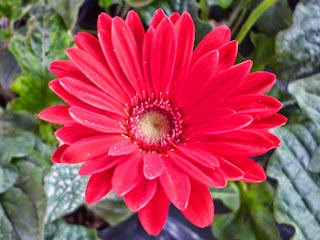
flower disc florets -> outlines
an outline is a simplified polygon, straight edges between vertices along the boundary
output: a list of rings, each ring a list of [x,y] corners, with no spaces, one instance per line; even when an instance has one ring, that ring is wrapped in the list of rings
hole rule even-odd
[[[127,128],[129,136],[139,145],[141,149],[148,151],[153,151],[164,154],[173,147],[171,143],[178,143],[180,140],[182,132],[182,122],[180,113],[175,109],[171,107],[169,100],[156,100],[154,101],[148,100],[136,106],[131,109]]]

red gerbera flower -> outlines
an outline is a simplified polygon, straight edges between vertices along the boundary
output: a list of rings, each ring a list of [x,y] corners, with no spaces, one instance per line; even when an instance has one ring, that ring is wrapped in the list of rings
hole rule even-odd
[[[214,206],[208,187],[223,188],[229,179],[250,182],[264,181],[266,177],[263,168],[249,157],[260,155],[279,146],[279,138],[267,132],[269,129],[283,125],[287,120],[276,112],[281,108],[281,103],[272,97],[262,95],[275,83],[275,76],[267,72],[249,73],[253,62],[247,61],[233,66],[237,53],[237,41],[230,41],[230,30],[224,26],[215,28],[200,43],[194,51],[194,23],[188,13],[179,14],[175,13],[167,18],[160,8],[155,14],[146,33],[136,12],[130,11],[125,21],[118,17],[112,18],[103,12],[98,18],[98,38],[86,33],[80,33],[74,38],[78,48],[68,48],[67,54],[71,61],[56,61],[51,64],[50,69],[59,79],[50,82],[49,87],[71,106],[53,106],[42,111],[39,115],[41,119],[64,126],[56,132],[56,137],[65,144],[58,148],[52,158],[53,162],[71,164],[84,162],[79,171],[79,175],[91,175],[86,192],[86,200],[89,204],[98,201],[112,189],[118,196],[123,196],[128,207],[133,211],[137,211],[142,225],[149,234],[156,235],[161,231],[167,216],[169,200],[179,209],[190,222],[199,227],[210,226],[214,216]]]

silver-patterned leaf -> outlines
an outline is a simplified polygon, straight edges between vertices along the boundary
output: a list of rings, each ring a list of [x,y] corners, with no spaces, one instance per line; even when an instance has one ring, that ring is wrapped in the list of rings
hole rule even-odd
[[[19,177],[15,185],[3,194],[0,195],[0,239],[43,240],[44,230],[44,217],[46,206],[46,198],[43,186],[43,169],[28,161],[20,160],[15,164],[19,174]]]
[[[320,145],[320,125],[313,122],[302,124],[294,124],[279,128],[271,131],[281,139],[281,146],[274,154],[270,160],[267,170],[267,175],[278,180],[278,186],[274,200],[275,216],[279,223],[284,223],[294,225],[296,232],[293,239],[298,240],[304,240],[319,239],[320,233],[320,175],[310,172],[308,169],[310,161],[317,152]],[[316,161],[320,161],[319,157]]]
[[[318,74],[310,77],[298,80],[293,82],[289,84],[288,89],[291,94],[296,98],[299,105],[301,109],[307,113],[310,118],[311,119],[319,123],[320,123],[320,74]]]
[[[288,82],[300,78],[309,76],[319,72],[320,70],[320,26],[319,22],[320,14],[320,1],[316,0],[311,0],[307,1],[301,1],[296,8],[293,15],[293,23],[291,27],[284,31],[279,33],[276,40],[276,51],[277,55],[274,67],[275,72],[280,79]]]
[[[88,179],[87,177],[81,177],[78,173],[79,168],[79,164],[75,165],[55,164],[45,178],[45,190],[48,198],[48,202],[45,220],[47,222],[51,222],[60,217],[74,210],[84,202],[85,191]]]

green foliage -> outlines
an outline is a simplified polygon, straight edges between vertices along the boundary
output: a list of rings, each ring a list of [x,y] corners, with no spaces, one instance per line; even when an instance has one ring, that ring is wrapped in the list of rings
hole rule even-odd
[[[274,201],[275,215],[277,222],[291,224],[295,227],[295,232],[294,240],[301,240],[318,239],[320,232],[320,218],[319,214],[320,208],[320,175],[309,171],[309,167],[311,159],[318,154],[320,143],[320,124],[309,122],[311,123],[288,125],[272,131],[275,134],[282,140],[281,146],[272,157],[268,166],[267,172],[270,177],[277,179],[278,185]],[[316,158],[317,165],[320,161],[320,158]]]
[[[239,194],[233,194],[233,198],[239,198],[233,201],[240,201],[240,207],[229,213],[216,215],[212,225],[214,235],[220,240],[238,239],[255,240],[267,240],[271,239],[275,240],[280,239],[278,233],[272,214],[272,207],[271,203],[273,193],[273,189],[268,183],[252,184],[245,184],[239,181],[238,186]]]
[[[226,187],[221,189],[215,188],[210,188],[210,192],[213,198],[214,199],[218,199],[222,201],[225,206],[234,211],[236,211],[240,206],[240,194],[239,189],[235,183],[230,181]]]
[[[90,209],[98,215],[107,221],[109,224],[114,225],[124,220],[133,214],[133,213],[126,205],[124,201],[123,197],[117,197],[113,191],[110,191],[104,198],[98,202],[94,204],[88,205],[89,209]]]
[[[234,0],[207,0],[207,4],[210,6],[218,5],[219,6],[224,9],[228,8],[232,4]]]
[[[145,6],[153,2],[155,0],[125,0],[125,2],[134,7],[138,7],[137,8]]]
[[[9,48],[15,57],[23,71],[17,78],[12,88],[12,90],[19,94],[21,97],[13,101],[13,110],[20,110],[25,109],[37,113],[46,107],[50,106],[53,102],[58,100],[57,96],[47,87],[49,81],[55,77],[49,72],[48,68],[51,62],[61,59],[66,59],[65,49],[72,46],[74,44],[72,38],[68,33],[60,16],[55,13],[52,9],[44,5],[40,5],[33,8],[31,11],[32,16],[27,23],[28,31],[26,36],[19,35],[15,35],[10,42]]]
[[[259,31],[269,37],[272,37],[280,31],[290,26],[292,21],[292,10],[289,8],[287,0],[278,0],[275,4],[271,5],[259,18],[255,24]]]
[[[237,58],[237,63],[239,63],[249,59],[251,59],[253,62],[252,72],[258,71],[262,71],[264,70],[266,65],[267,65],[271,62],[274,57],[275,47],[275,39],[274,37],[270,38],[266,37],[264,34],[260,33],[255,33],[251,32],[250,35],[251,40],[254,46],[254,50],[255,50],[251,55],[247,57],[242,57],[240,54]]]
[[[295,81],[289,84],[288,88],[290,93],[295,97],[301,109],[303,109],[309,117],[311,119],[316,122],[320,123],[320,74],[318,74],[313,76]]]
[[[82,226],[69,224],[65,222],[62,220],[58,220],[46,225],[45,232],[45,236],[44,240],[75,240],[75,239],[82,240],[90,240],[99,239],[96,235],[96,231],[88,229],[88,228]]]
[[[81,205],[84,201],[84,195],[87,182],[89,178],[81,177],[78,173],[79,165],[67,165],[55,164],[45,178],[45,188],[48,199],[48,205],[46,215],[46,222],[51,222],[55,220],[65,214],[72,211]]]
[[[68,29],[71,29],[74,25],[77,18],[78,11],[84,0],[57,0],[53,1],[48,1],[49,6],[50,6],[55,9],[58,14],[62,17],[64,22]]]
[[[4,193],[0,195],[0,222],[5,223],[1,227],[1,235],[6,236],[4,239],[27,239],[42,240],[44,232],[44,215],[46,207],[46,199],[44,190],[42,186],[43,170],[41,167],[29,161],[19,160],[14,165],[16,168],[19,176],[14,186]]]
[[[311,0],[299,3],[296,8],[293,17],[293,25],[288,29],[278,34],[276,41],[276,52],[277,56],[273,68],[275,72],[281,80],[288,82],[300,78],[309,76],[314,74],[320,72],[320,41],[319,37],[320,31],[320,26],[319,22],[320,14],[320,2],[316,0]]]

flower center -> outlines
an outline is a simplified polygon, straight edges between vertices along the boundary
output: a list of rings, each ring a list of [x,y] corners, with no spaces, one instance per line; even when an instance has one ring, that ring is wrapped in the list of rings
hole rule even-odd
[[[141,149],[148,151],[155,151],[159,153],[164,153],[172,148],[174,144],[180,141],[182,130],[182,124],[181,115],[174,109],[170,105],[169,101],[162,101],[146,101],[132,108],[129,112],[128,126],[127,127],[128,135],[139,145]]]
[[[170,133],[171,129],[170,123],[170,119],[165,115],[157,111],[152,111],[142,114],[140,121],[141,121],[140,127],[142,134],[146,137],[152,138],[153,139],[157,141],[160,141],[163,137],[163,135],[166,135]]]

